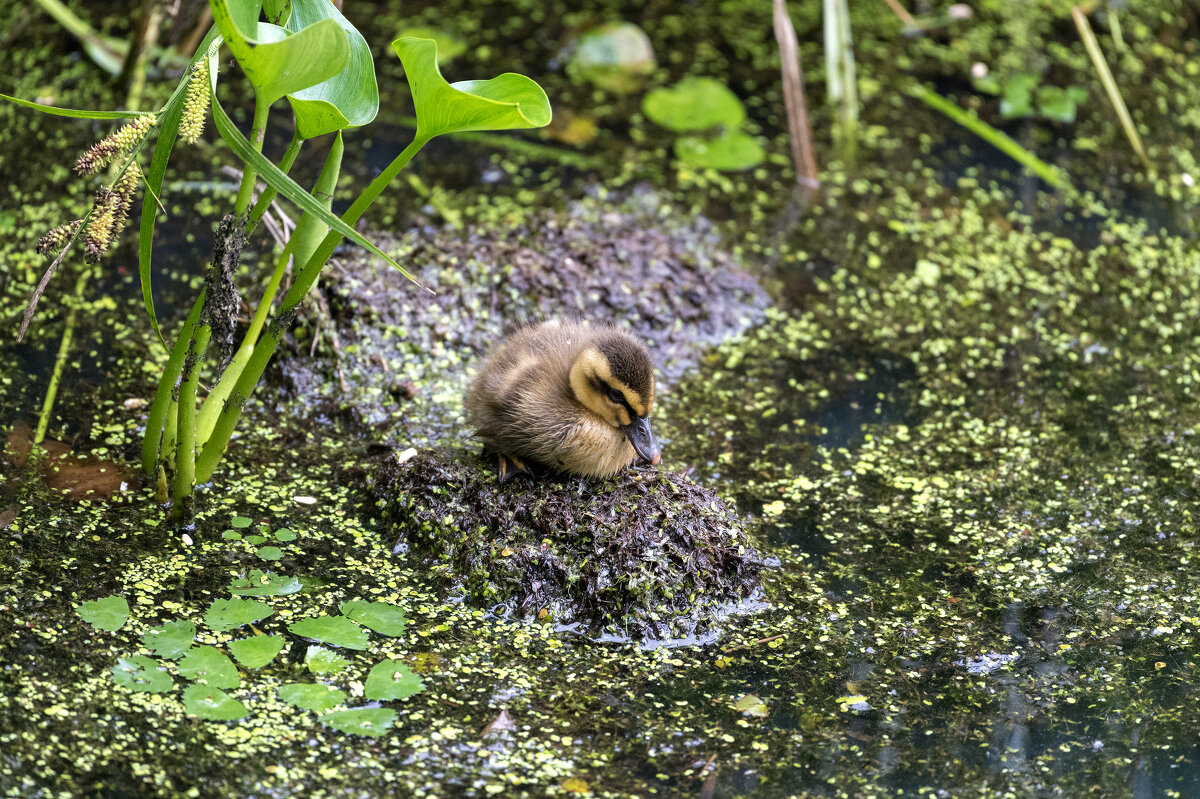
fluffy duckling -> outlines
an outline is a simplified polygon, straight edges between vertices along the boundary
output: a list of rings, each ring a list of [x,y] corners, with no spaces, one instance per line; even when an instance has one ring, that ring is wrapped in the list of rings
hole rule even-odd
[[[509,476],[510,466],[523,472],[525,458],[564,472],[591,477],[607,477],[632,464],[637,457],[658,465],[662,454],[648,422],[655,394],[653,369],[648,350],[632,336],[613,328],[552,320],[518,329],[504,339],[484,360],[466,394],[466,409],[477,436],[499,456],[501,482]]]

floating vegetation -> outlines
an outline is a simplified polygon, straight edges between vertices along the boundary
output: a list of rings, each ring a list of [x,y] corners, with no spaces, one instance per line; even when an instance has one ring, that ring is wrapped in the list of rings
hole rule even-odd
[[[121,629],[129,618],[130,608],[126,598],[117,596],[109,596],[101,599],[85,602],[78,606],[76,610],[82,619],[100,630],[112,632]]]
[[[249,638],[236,640],[229,642],[228,647],[231,653],[238,663],[246,668],[257,669],[264,667],[272,661],[284,647],[286,642],[282,636],[274,635],[257,635]]]

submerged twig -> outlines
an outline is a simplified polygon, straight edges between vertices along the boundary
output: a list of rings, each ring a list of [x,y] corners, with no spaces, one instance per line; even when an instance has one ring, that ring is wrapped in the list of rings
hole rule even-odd
[[[802,69],[800,61],[796,34],[786,8],[786,0],[773,0],[774,10],[774,30],[780,53],[783,91],[794,164],[798,183],[804,190],[806,203],[820,187],[816,161],[812,144],[812,130],[808,116]]]

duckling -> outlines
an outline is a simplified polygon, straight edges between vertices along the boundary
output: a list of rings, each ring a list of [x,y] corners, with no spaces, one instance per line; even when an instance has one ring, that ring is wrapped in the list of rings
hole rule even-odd
[[[647,349],[633,337],[615,328],[553,320],[520,328],[502,340],[484,360],[466,393],[466,408],[477,437],[498,454],[501,483],[510,475],[509,461],[516,471],[527,471],[522,460],[529,459],[564,472],[590,477],[607,477],[632,464],[638,456],[656,466],[662,457],[649,420],[655,394],[654,369]]]

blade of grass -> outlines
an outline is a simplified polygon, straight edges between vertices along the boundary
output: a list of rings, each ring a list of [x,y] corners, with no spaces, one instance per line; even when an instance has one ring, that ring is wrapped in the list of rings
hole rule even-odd
[[[1130,144],[1147,171],[1153,171],[1153,166],[1144,149],[1142,142],[1120,92],[1119,88],[1109,68],[1085,13],[1079,5],[1072,8],[1072,16],[1078,30],[1111,104],[1116,112],[1121,125]]]

